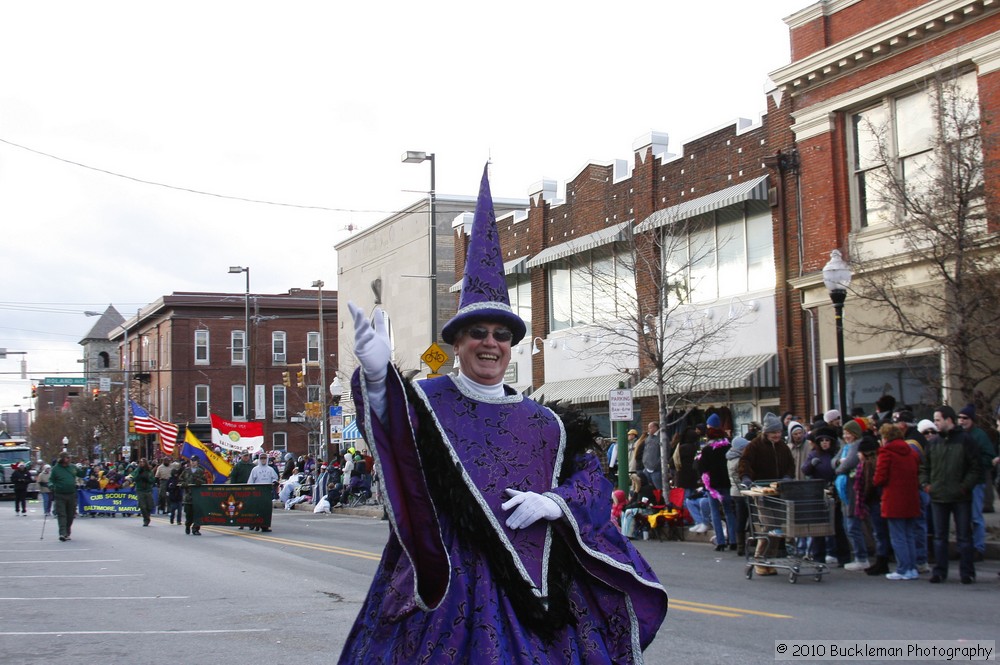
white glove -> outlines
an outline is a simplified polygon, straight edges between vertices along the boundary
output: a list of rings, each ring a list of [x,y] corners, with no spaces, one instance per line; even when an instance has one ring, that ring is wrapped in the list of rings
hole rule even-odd
[[[505,492],[512,498],[501,505],[502,509],[507,510],[516,507],[514,511],[508,518],[506,522],[507,527],[514,529],[527,528],[540,519],[555,520],[562,516],[562,512],[558,504],[548,497],[534,492],[523,492],[509,488]]]
[[[363,310],[352,303],[348,301],[348,308],[354,320],[355,334],[355,347],[354,352],[364,371],[366,380],[371,383],[380,383],[386,378],[387,367],[391,360],[391,350],[385,315],[381,308],[377,307],[374,312],[374,327],[369,321]]]

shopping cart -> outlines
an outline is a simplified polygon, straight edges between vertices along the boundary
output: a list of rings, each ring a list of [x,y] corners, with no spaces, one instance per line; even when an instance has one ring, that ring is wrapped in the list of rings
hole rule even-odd
[[[810,560],[797,556],[776,556],[779,544],[787,538],[822,537],[833,535],[835,531],[833,501],[823,493],[823,481],[799,481],[782,493],[780,482],[772,483],[777,488],[772,488],[768,485],[759,485],[740,493],[747,499],[750,518],[750,532],[746,546],[746,579],[752,579],[756,566],[787,570],[789,583],[795,583],[800,575],[811,575],[818,583],[829,570],[825,563]],[[814,487],[804,487],[802,483],[820,483]]]

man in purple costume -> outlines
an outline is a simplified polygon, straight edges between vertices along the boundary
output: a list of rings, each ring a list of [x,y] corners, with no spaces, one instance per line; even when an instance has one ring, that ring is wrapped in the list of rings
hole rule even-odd
[[[376,308],[372,325],[360,308],[348,303],[355,326],[355,352],[361,365],[352,380],[360,427],[373,452],[383,483],[392,532],[371,586],[341,655],[340,663],[638,663],[666,615],[667,595],[648,565],[610,520],[611,488],[593,451],[596,432],[588,418],[574,412],[555,413],[502,384],[512,349],[526,334],[525,323],[510,309],[487,175],[485,169],[472,230],[459,311],[441,330],[444,341],[453,345],[459,362],[458,374],[413,382],[405,381],[391,364],[391,349],[383,312]]]

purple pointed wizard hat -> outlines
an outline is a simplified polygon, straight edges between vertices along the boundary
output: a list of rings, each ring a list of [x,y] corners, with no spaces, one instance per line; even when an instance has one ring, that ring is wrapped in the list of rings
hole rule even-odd
[[[442,330],[442,339],[449,344],[453,344],[460,331],[478,320],[507,324],[513,334],[512,344],[516,344],[526,335],[526,324],[510,307],[502,256],[489,182],[488,166],[484,168],[467,252],[459,308],[455,316],[446,323]]]

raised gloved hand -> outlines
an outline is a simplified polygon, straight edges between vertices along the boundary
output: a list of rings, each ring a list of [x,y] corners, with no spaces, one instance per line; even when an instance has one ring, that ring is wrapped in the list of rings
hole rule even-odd
[[[354,321],[355,333],[355,354],[363,368],[366,380],[372,383],[378,383],[384,380],[387,372],[387,367],[391,360],[391,347],[384,313],[381,308],[376,308],[374,312],[374,325],[370,323],[364,311],[352,302],[348,302],[349,311]]]
[[[820,459],[816,457],[815,457],[810,460],[810,464],[814,467],[815,467],[820,463]]]
[[[501,506],[504,511],[516,508],[506,521],[506,525],[512,529],[527,528],[540,519],[553,520],[562,517],[562,512],[558,504],[546,496],[533,492],[524,492],[509,488],[505,490],[508,495],[512,497]]]

